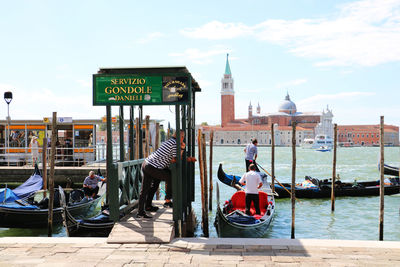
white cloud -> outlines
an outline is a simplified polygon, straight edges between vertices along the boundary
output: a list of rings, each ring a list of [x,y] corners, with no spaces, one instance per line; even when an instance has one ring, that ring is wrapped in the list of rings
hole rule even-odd
[[[316,66],[345,66],[350,65],[372,66],[389,62],[400,61],[400,0],[364,0],[338,6],[338,12],[327,17],[312,19],[284,20],[269,20],[253,25],[245,25],[241,23],[225,23],[213,21],[197,28],[184,29],[180,32],[187,37],[217,40],[252,36],[257,39],[264,41],[281,45],[297,56],[302,57],[316,59]]]
[[[296,104],[298,103],[298,110],[301,105],[301,110],[311,110],[308,108],[313,107],[318,107],[322,104],[320,103],[328,103],[334,101],[353,101],[355,98],[358,99],[361,97],[366,97],[373,96],[376,94],[373,92],[360,92],[354,91],[356,92],[345,92],[334,94],[318,94],[302,100],[298,101]]]
[[[295,86],[306,83],[308,80],[304,78],[302,79],[298,79],[284,82],[280,83],[279,83],[275,86],[278,88],[284,88],[289,87],[289,89]]]
[[[213,62],[213,57],[225,54],[231,52],[231,50],[218,46],[209,50],[203,51],[200,50],[196,48],[189,48],[182,52],[170,53],[169,56],[175,58],[177,62],[182,63],[187,63],[188,61],[192,62],[196,64],[208,64],[212,62]]]
[[[159,39],[163,37],[164,35],[163,33],[157,32],[152,32],[154,33],[150,33],[143,37],[138,39],[136,42],[140,44],[146,44]]]

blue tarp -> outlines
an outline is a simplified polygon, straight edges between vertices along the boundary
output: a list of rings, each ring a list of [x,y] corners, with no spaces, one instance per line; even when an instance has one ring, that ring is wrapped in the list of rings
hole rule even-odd
[[[19,204],[16,202],[11,202],[4,204],[5,205],[0,204],[0,207],[16,209],[28,210],[39,209],[37,206],[31,205],[27,203],[23,202],[20,202],[25,204]]]
[[[0,189],[0,204],[6,202],[4,203],[10,202],[14,202],[16,200],[20,199],[13,191],[13,190],[7,188],[4,188]]]
[[[18,187],[14,189],[13,190],[13,191],[18,197],[23,198],[41,189],[42,189],[43,184],[43,180],[41,175],[35,174],[33,174],[27,181]]]

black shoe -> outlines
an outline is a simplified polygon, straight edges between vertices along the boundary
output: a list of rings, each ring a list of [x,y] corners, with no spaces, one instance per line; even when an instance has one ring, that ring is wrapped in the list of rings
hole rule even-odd
[[[145,213],[139,213],[135,216],[138,218],[153,218]]]
[[[145,209],[146,211],[155,212],[159,210],[159,208],[154,206],[149,206],[151,207],[146,207]]]
[[[169,202],[165,202],[163,205],[163,207],[168,208],[172,208],[173,207],[173,203],[171,201]]]

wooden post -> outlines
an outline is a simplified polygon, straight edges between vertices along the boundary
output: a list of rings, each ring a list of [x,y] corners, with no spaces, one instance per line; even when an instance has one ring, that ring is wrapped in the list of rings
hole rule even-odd
[[[44,198],[46,197],[47,193],[47,138],[45,137],[43,138],[42,155],[42,170],[43,186],[43,190],[44,190],[43,194]]]
[[[135,159],[139,159],[139,118],[136,118],[135,121],[135,134],[136,138],[135,143],[136,141],[135,148]]]
[[[210,135],[209,146],[210,146],[209,165],[210,166],[209,169],[209,209],[211,212],[212,208],[213,190],[213,179],[212,175],[213,161],[213,138],[214,134],[213,130],[211,130]]]
[[[271,127],[271,170],[272,178],[271,176],[272,182],[272,191],[275,192],[275,139],[274,128],[274,124],[272,124]]]
[[[149,155],[150,145],[149,147],[150,139],[149,132],[150,134],[149,128],[149,124],[150,116],[146,114],[145,121],[145,152],[144,154],[146,159]]]
[[[291,239],[295,239],[295,187],[296,179],[295,181],[296,169],[296,123],[292,121],[292,172],[291,191],[292,216],[291,231]]]
[[[204,177],[203,178],[204,194],[204,198],[203,225],[203,229],[204,235],[205,237],[209,237],[209,233],[208,214],[208,188],[207,169],[206,146],[205,139],[205,135],[203,132],[201,138],[202,143],[202,147],[203,165],[203,173]]]
[[[202,137],[202,133],[201,129],[198,129],[198,153],[198,157],[200,176],[201,190],[201,194],[202,214],[202,223],[203,233],[204,231],[204,209],[205,211],[204,202],[204,172],[203,157],[203,153],[202,140],[201,142]]]
[[[52,236],[53,226],[53,217],[54,195],[54,175],[55,171],[54,167],[55,163],[56,145],[57,131],[57,113],[53,112],[52,123],[52,127],[51,148],[50,167],[49,188],[49,193],[48,214],[48,236],[50,237]]]
[[[336,162],[337,144],[337,124],[334,124],[334,134],[333,159],[333,165],[332,176],[331,195],[331,211],[334,212],[335,208],[335,191],[336,173]]]
[[[125,123],[124,118],[124,111],[123,106],[120,106],[119,111],[119,143],[120,147],[119,151],[120,157],[119,157],[120,162],[126,161],[125,160],[125,149],[124,130]]]
[[[159,147],[159,125],[160,127],[159,123],[156,123],[156,130],[155,145],[155,150],[153,151],[156,151]],[[156,192],[156,200],[159,200],[160,198],[160,189],[159,186]]]
[[[379,225],[379,240],[383,242],[384,218],[384,116],[381,116],[380,119],[380,204]]]
[[[129,160],[134,160],[135,151],[134,138],[134,107],[132,106],[130,106],[130,115],[129,126],[130,124],[129,131]]]

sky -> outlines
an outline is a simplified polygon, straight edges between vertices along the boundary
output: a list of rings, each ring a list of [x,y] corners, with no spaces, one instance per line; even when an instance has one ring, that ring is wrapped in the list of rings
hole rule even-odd
[[[381,116],[385,116],[385,124],[400,125],[400,0],[362,0],[358,1],[326,0],[273,0],[167,1],[107,1],[103,0],[89,1],[74,0],[64,1],[23,0],[17,1],[0,1],[0,92],[13,91],[13,99],[10,105],[10,119],[40,119],[51,116],[54,111],[60,117],[72,117],[76,119],[98,119],[105,115],[105,107],[92,106],[92,76],[102,67],[171,66],[186,66],[203,90],[196,95],[196,123],[220,124],[220,101],[221,79],[225,70],[226,54],[229,53],[230,66],[234,80],[236,118],[246,118],[250,101],[255,107],[259,102],[262,113],[275,113],[288,92],[300,112],[320,112],[329,106],[333,113],[333,122],[340,125],[357,124],[379,124]],[[174,106],[145,107],[144,114],[174,124]],[[0,101],[0,118],[5,119],[7,115],[6,101]],[[116,106],[112,113],[119,113]]]

